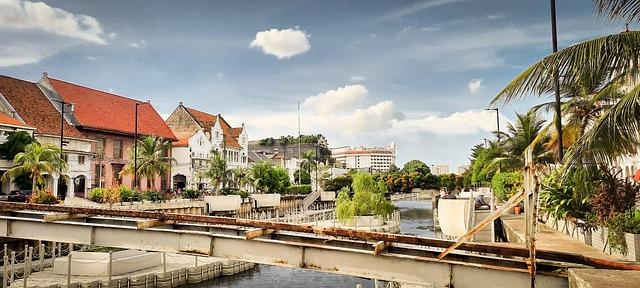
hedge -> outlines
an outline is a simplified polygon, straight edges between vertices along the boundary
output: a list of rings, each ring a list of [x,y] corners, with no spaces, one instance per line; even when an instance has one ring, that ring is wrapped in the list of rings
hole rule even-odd
[[[310,185],[293,185],[289,186],[286,194],[291,195],[305,195],[310,194],[312,190]]]

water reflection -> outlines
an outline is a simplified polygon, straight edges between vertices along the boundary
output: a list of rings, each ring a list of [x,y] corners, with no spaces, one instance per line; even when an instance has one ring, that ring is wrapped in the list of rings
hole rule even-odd
[[[429,237],[435,237],[433,218],[433,213],[431,200],[423,200],[419,201],[398,201],[394,203],[396,207],[400,212],[401,222],[401,233],[404,234],[415,235]]]

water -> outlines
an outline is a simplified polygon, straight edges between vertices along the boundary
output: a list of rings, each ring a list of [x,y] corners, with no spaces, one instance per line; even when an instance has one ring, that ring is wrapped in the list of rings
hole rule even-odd
[[[223,277],[202,283],[189,285],[189,287],[205,288],[212,287],[242,288],[249,287],[294,287],[317,288],[336,287],[355,288],[357,284],[362,284],[365,288],[373,287],[373,281],[368,279],[333,274],[301,269],[294,269],[275,266],[263,265],[258,265],[253,269],[240,274],[229,277]],[[433,224],[433,214],[430,200],[422,201],[399,201],[393,204],[399,209],[401,218],[401,233],[406,234],[430,237],[435,236]]]

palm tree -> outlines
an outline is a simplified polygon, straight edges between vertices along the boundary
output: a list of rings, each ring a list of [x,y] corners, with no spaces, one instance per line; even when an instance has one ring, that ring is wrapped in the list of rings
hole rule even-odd
[[[493,100],[493,104],[510,102],[530,94],[541,95],[551,92],[554,86],[554,71],[558,71],[560,87],[579,87],[583,78],[605,79],[598,87],[601,92],[618,85],[631,84],[631,91],[622,95],[608,110],[598,112],[599,116],[589,131],[581,129],[576,132],[586,131],[569,150],[564,159],[569,166],[598,163],[607,164],[613,163],[622,155],[637,153],[636,149],[640,139],[640,92],[634,81],[640,78],[639,66],[640,62],[640,31],[625,31],[621,33],[592,39],[569,47],[545,57],[528,68],[509,83]],[[640,0],[594,0],[597,11],[613,20],[625,19],[629,22],[638,22],[640,18]],[[585,73],[592,76],[585,78]]]
[[[252,166],[250,171],[249,178],[251,181],[253,186],[259,191],[264,193],[264,192],[268,193],[269,184],[268,181],[271,177],[270,174],[273,169],[272,164],[264,161],[261,161]]]
[[[221,155],[217,150],[212,150],[207,169],[204,173],[206,177],[210,178],[211,184],[217,189],[221,183],[224,188],[229,177],[232,171],[228,169],[227,162]]]
[[[316,155],[314,151],[310,150],[309,151],[305,151],[302,155],[303,162],[302,160],[301,164],[301,168],[306,170],[311,174],[312,167],[314,170],[316,166],[316,164],[315,159]]]
[[[507,129],[508,133],[500,133],[507,138],[500,143],[504,149],[502,157],[494,158],[494,162],[499,163],[508,170],[514,169],[518,169],[524,166],[525,153],[527,148],[531,147],[536,162],[546,162],[549,157],[545,150],[540,142],[536,143],[535,140],[538,139],[545,122],[533,109],[524,114],[516,114],[516,120],[514,124],[509,123]]]
[[[26,146],[25,151],[16,154],[13,161],[16,166],[6,171],[2,176],[2,180],[5,181],[22,174],[29,173],[32,179],[32,190],[35,191],[37,187],[37,183],[43,183],[42,173],[60,173],[68,170],[68,165],[60,156],[60,148],[54,145],[41,145],[37,141]]]
[[[237,167],[232,170],[232,173],[236,182],[236,185],[240,188],[245,187],[245,185],[250,183],[251,182],[250,178],[250,174],[251,172],[249,168],[243,167]]]
[[[130,148],[128,155],[129,161],[123,168],[120,174],[123,175],[133,175],[135,172],[138,179],[144,177],[151,182],[151,187],[155,187],[155,175],[165,175],[169,172],[172,163],[177,161],[174,158],[167,156],[171,146],[170,142],[164,140],[160,137],[148,136],[138,140],[136,144],[138,153],[137,158],[137,171],[134,171],[136,158],[133,152],[134,150]]]
[[[283,150],[283,160],[286,160],[286,151],[288,144],[289,146],[290,141],[290,137],[286,136],[281,136],[278,142],[282,146]]]

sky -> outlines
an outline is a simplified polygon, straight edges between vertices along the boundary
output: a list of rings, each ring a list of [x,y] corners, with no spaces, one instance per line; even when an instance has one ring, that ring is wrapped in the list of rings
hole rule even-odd
[[[471,147],[481,143],[496,129],[496,112],[485,110],[493,97],[519,73],[551,51],[549,1],[508,0],[344,1],[69,1],[32,2],[19,0],[0,0],[0,74],[37,82],[45,70],[52,77],[141,100],[149,99],[161,115],[168,116],[181,100],[187,106],[214,114],[220,114],[235,127],[245,122],[251,140],[297,134],[297,102],[300,106],[302,134],[325,134],[331,146],[384,146],[396,142],[398,166],[415,158],[430,165],[449,164],[454,172],[456,166],[467,163]],[[621,23],[609,23],[594,14],[591,0],[563,0],[558,3],[558,31],[560,48],[594,37],[619,32],[625,28]],[[550,99],[550,94],[499,107],[502,130],[509,121],[532,105]]]

